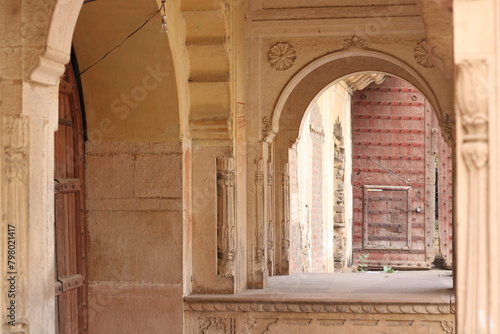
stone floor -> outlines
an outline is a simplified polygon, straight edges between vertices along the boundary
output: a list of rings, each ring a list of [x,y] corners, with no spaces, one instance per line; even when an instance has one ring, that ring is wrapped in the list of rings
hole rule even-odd
[[[287,276],[278,276],[270,277],[268,288],[248,290],[235,295],[193,295],[189,297],[196,299],[215,299],[221,301],[270,301],[274,300],[287,301],[302,301],[321,302],[330,301],[353,302],[380,302],[389,303],[393,302],[420,303],[454,303],[454,297],[452,277],[452,272],[447,270],[432,270],[428,271],[401,271],[389,274],[382,272],[350,273],[334,273],[330,274],[312,273],[294,274]]]
[[[302,334],[306,333],[323,334],[398,334],[402,333],[431,334],[448,334],[454,332],[455,320],[455,307],[451,271],[438,270],[409,272],[404,271],[388,274],[383,272],[316,274],[310,273],[270,277],[268,288],[249,290],[233,295],[186,295],[184,304],[185,318],[185,333],[190,334],[210,332],[237,334]]]

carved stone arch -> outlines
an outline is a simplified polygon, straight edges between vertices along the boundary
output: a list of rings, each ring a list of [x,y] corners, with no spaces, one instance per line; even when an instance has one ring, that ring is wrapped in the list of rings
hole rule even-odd
[[[281,128],[293,129],[297,137],[304,112],[312,101],[329,87],[333,82],[351,75],[372,72],[377,72],[402,78],[418,88],[429,100],[442,124],[445,117],[445,106],[452,105],[451,96],[438,96],[427,82],[421,73],[403,61],[385,53],[369,50],[332,53],[312,62],[306,66],[294,76],[283,90],[274,108],[270,123],[271,128],[263,140],[271,143]]]
[[[35,63],[29,66],[30,70],[28,76],[31,81],[47,85],[57,85],[61,76],[64,72],[65,66],[70,60],[70,55],[72,39],[78,16],[84,0],[52,0],[53,4],[53,9],[47,22],[47,27],[38,28],[43,31],[47,31],[45,41],[43,45],[43,51],[39,56],[35,58]]]
[[[305,113],[315,99],[333,84],[354,75],[371,73],[375,72],[400,78],[408,82],[418,89],[427,99],[432,106],[442,127],[447,117],[445,111],[451,110],[453,103],[452,95],[442,90],[435,84],[431,86],[424,76],[421,69],[413,67],[402,60],[388,54],[367,49],[359,49],[336,52],[329,54],[308,64],[292,77],[283,90],[276,103],[264,137],[264,143],[273,145],[274,177],[283,181],[279,184],[275,184],[275,221],[282,224],[276,224],[275,235],[280,237],[275,238],[275,242],[281,242],[281,248],[277,248],[274,256],[277,274],[288,274],[290,233],[289,229],[291,200],[289,190],[295,186],[290,167],[290,161],[289,150],[299,136],[303,118]],[[452,146],[452,138],[448,136],[447,141]],[[454,132],[448,129],[442,133]]]

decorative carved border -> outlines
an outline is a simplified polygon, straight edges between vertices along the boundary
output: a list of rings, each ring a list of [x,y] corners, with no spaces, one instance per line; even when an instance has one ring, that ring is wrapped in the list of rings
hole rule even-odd
[[[184,301],[184,311],[211,312],[277,312],[320,313],[338,313],[361,314],[427,314],[431,315],[448,314],[454,314],[454,310],[449,303],[435,304],[419,304],[371,303],[318,303],[306,302],[302,303],[296,302],[258,302],[254,301],[242,302],[216,302],[206,301],[204,302]]]

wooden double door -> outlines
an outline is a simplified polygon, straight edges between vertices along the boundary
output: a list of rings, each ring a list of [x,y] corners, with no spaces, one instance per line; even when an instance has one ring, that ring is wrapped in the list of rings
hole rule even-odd
[[[389,77],[380,85],[372,84],[363,90],[355,92],[353,99],[352,115],[353,151],[353,257],[355,261],[362,255],[369,254],[366,264],[372,267],[381,267],[387,265],[404,269],[421,269],[430,268],[439,249],[435,243],[436,230],[440,230],[440,250],[451,259],[451,234],[452,198],[451,149],[444,141],[438,121],[429,103],[421,92],[403,80]]]
[[[59,98],[59,120],[58,130],[55,134],[55,172],[54,176],[55,188],[55,230],[56,252],[56,300],[58,333],[64,334],[87,333],[87,287],[86,264],[86,233],[84,177],[85,170],[83,121],[77,83],[71,63],[66,66],[66,70],[60,83]]]

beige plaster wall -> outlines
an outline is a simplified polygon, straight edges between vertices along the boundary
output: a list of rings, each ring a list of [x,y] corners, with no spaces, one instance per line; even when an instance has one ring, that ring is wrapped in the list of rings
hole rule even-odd
[[[166,327],[172,328],[172,333],[182,333],[183,252],[182,150],[179,144],[143,143],[97,143],[87,142],[86,150],[87,209],[89,242],[88,253],[89,311],[89,333],[127,333],[145,330],[159,334]]]
[[[177,141],[180,135],[179,104],[176,76],[168,35],[160,34],[161,17],[159,12],[140,30],[112,52],[100,62],[81,75],[85,105],[88,140],[93,141],[125,141],[129,142],[166,141]],[[96,62],[109,51],[120,43],[159,9],[154,1],[145,2],[136,0],[120,1],[110,1],[89,3],[84,5],[78,20],[73,41],[76,55],[81,72]]]
[[[189,133],[186,128],[189,103],[185,100],[187,87],[181,84],[189,67],[186,63],[182,15],[179,2],[168,3],[170,35],[160,34],[161,17],[159,12],[139,31],[97,64],[81,74],[87,126],[86,163],[88,235],[89,333],[135,332],[146,331],[158,333],[170,327],[172,333],[182,333],[182,297],[185,289],[183,263],[186,247],[184,236],[189,227],[190,211],[183,208],[190,203],[189,179],[191,175]],[[81,72],[90,66],[158,11],[158,5],[155,1],[144,2],[131,0],[88,3],[83,7],[74,35],[74,47]]]

